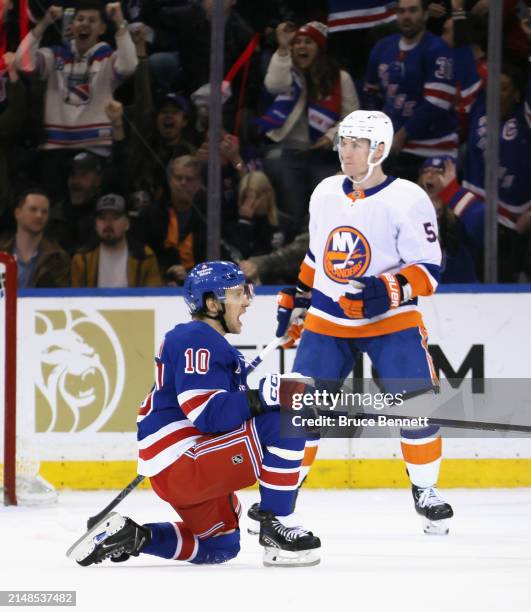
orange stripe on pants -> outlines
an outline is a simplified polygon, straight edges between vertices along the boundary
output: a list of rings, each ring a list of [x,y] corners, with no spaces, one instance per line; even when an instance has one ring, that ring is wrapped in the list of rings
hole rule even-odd
[[[419,328],[419,332],[421,336],[422,340],[422,345],[425,351],[431,378],[434,386],[440,387],[440,382],[438,378],[432,358],[429,352],[428,337],[428,333],[426,328],[422,324]]]
[[[310,467],[315,460],[317,454],[318,444],[314,446],[306,446],[305,449],[303,458],[301,466],[304,467]]]
[[[434,440],[425,444],[414,445],[401,442],[401,446],[404,459],[407,463],[419,465],[426,465],[442,457],[442,440],[440,436]]]

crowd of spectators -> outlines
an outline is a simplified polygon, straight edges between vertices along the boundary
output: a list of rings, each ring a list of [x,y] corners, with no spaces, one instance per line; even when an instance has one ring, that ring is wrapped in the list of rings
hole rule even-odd
[[[9,0],[0,6],[0,248],[17,255],[20,287],[131,287],[180,285],[189,269],[207,257],[207,185],[210,34],[213,0],[126,0],[104,4],[94,0],[29,0],[29,4]],[[308,205],[311,192],[322,179],[340,171],[334,140],[338,122],[355,109],[382,109],[391,117],[395,130],[392,152],[384,166],[386,173],[420,183],[437,211],[443,258],[443,282],[475,282],[483,280],[487,59],[487,22],[492,0],[271,0],[224,0],[225,38],[222,136],[218,147],[221,159],[221,257],[239,262],[245,273],[256,282],[276,284],[293,282],[308,246]],[[500,96],[499,243],[499,281],[524,282],[531,280],[531,85],[528,77],[531,34],[531,0],[503,0],[503,61]]]

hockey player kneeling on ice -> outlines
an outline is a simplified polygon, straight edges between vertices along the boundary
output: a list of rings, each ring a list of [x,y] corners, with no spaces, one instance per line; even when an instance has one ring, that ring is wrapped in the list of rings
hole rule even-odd
[[[418,296],[431,296],[436,289],[440,272],[441,252],[437,235],[437,221],[431,201],[419,186],[409,181],[384,175],[381,165],[391,151],[394,135],[391,119],[383,112],[358,110],[345,117],[339,126],[337,148],[344,175],[332,176],[321,182],[312,194],[309,207],[310,246],[302,263],[296,290],[282,291],[279,297],[277,315],[278,325],[277,336],[285,336],[294,318],[301,316],[301,308],[307,308],[303,331],[292,370],[314,379],[317,385],[330,391],[337,391],[351,371],[359,353],[367,353],[378,373],[385,392],[402,393],[404,397],[433,392],[439,385],[428,349],[427,333],[417,303]],[[447,534],[449,529],[444,520],[453,516],[452,507],[445,502],[435,488],[442,454],[442,444],[438,426],[415,430],[401,429],[401,445],[411,483],[416,511],[423,516],[425,533]],[[300,475],[301,481],[309,470],[317,451],[318,439],[308,441]]]
[[[244,357],[224,339],[226,333],[241,333],[241,318],[250,304],[252,293],[241,270],[233,263],[217,261],[199,264],[188,275],[184,284],[185,300],[192,314],[192,321],[178,325],[167,333],[156,357],[156,379],[154,387],[141,406],[138,418],[139,474],[150,477],[152,488],[159,497],[169,503],[182,518],[182,522],[153,523],[141,525],[116,513],[108,515],[72,546],[68,554],[84,567],[108,559],[122,561],[142,553],[199,564],[222,563],[236,557],[240,549],[239,519],[241,506],[234,492],[258,481],[260,490],[260,543],[264,548],[264,564],[274,566],[301,566],[318,564],[320,557],[320,539],[293,522],[291,515],[305,443],[305,438],[283,438],[280,432],[280,405],[288,407],[298,386],[276,374],[270,374],[261,380],[258,390],[248,390]]]

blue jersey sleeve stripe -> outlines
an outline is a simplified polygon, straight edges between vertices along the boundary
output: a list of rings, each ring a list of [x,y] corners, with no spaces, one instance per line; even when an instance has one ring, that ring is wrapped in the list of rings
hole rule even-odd
[[[422,263],[418,265],[422,265],[425,268],[435,281],[437,284],[440,282],[441,268],[440,266],[435,264]]]

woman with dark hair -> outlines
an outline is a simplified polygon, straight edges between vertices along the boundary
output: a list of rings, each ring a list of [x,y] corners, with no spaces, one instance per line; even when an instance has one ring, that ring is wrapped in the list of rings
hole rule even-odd
[[[272,57],[265,78],[265,86],[268,92],[276,95],[273,104],[258,121],[265,135],[265,168],[275,186],[279,200],[279,206],[290,218],[290,230],[296,230],[307,212],[310,194],[321,180],[339,170],[336,156],[332,151],[337,124],[346,115],[359,108],[359,100],[351,77],[326,55],[327,28],[323,23],[313,21],[297,29],[289,23],[281,23],[277,28],[278,49]]]

